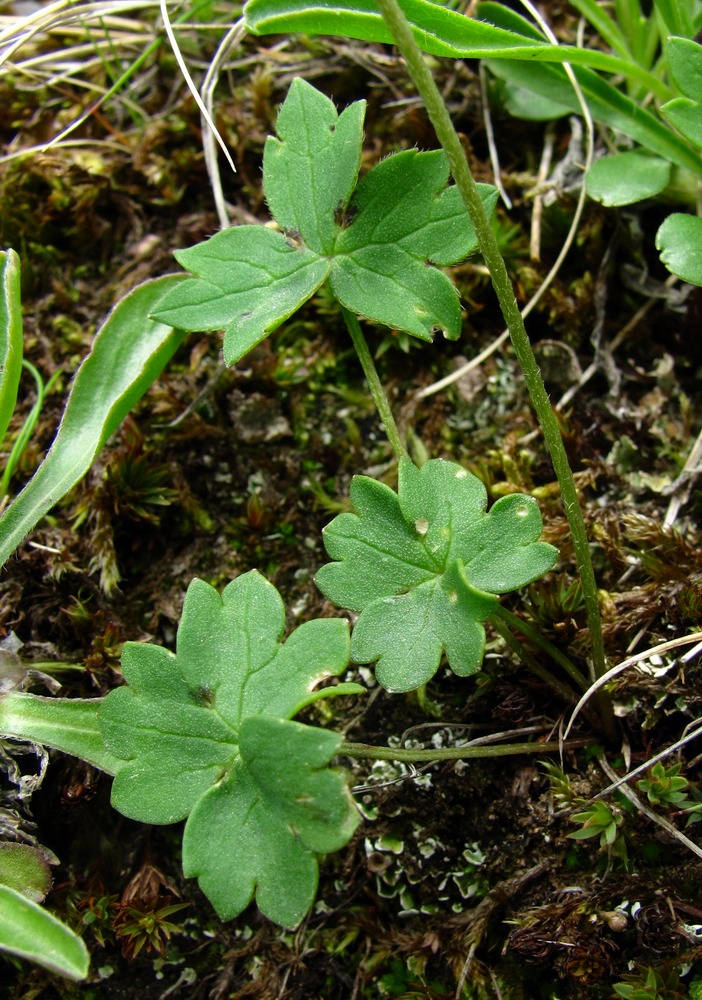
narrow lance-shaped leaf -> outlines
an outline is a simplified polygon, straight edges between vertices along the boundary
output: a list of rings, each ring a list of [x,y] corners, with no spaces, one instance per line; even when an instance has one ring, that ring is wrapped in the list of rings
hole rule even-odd
[[[0,885],[0,950],[32,962],[74,980],[81,980],[87,977],[89,966],[89,955],[83,940],[67,926],[46,910],[14,889]]]
[[[38,522],[86,473],[104,444],[160,373],[181,342],[183,333],[149,317],[150,311],[166,290],[182,281],[182,276],[171,275],[141,284],[118,303],[98,332],[89,355],[79,368],[72,385],[61,422],[51,449],[30,481],[0,517],[0,565],[6,561],[27,534]]]
[[[237,578],[220,594],[202,580],[193,581],[186,595],[175,654],[154,645],[125,643],[122,665],[127,685],[108,694],[100,710],[101,729],[108,749],[119,759],[112,791],[113,806],[129,817],[149,823],[171,823],[188,817],[184,837],[183,865],[187,876],[196,876],[220,915],[227,919],[241,912],[255,896],[263,913],[285,926],[296,926],[313,901],[317,882],[317,854],[339,849],[348,840],[359,821],[343,774],[326,767],[341,745],[341,736],[289,720],[302,706],[329,693],[314,690],[319,681],[345,670],[349,655],[348,623],[340,619],[313,620],[299,627],[283,644],[284,608],[277,590],[254,570]],[[356,684],[341,684],[332,689],[337,695],[363,692]]]
[[[631,77],[646,83],[654,94],[664,99],[670,93],[657,77],[628,60],[599,50],[566,45],[554,46],[542,39],[526,38],[520,33],[486,22],[480,5],[478,17],[466,17],[463,13],[429,0],[402,0],[401,5],[421,48],[427,53],[454,58],[497,58],[505,60],[524,59],[532,63],[543,62],[590,66],[596,69]],[[316,35],[324,34],[392,44],[393,38],[373,0],[249,0],[244,9],[247,30],[260,35],[295,32]]]
[[[225,329],[224,353],[227,364],[237,361],[300,306],[328,279],[335,295],[346,308],[362,316],[429,340],[437,327],[454,340],[460,334],[461,318],[458,295],[450,279],[433,265],[452,265],[477,249],[477,237],[455,187],[447,187],[449,172],[443,151],[406,151],[383,160],[364,177],[353,194],[360,162],[364,102],[357,102],[338,115],[331,101],[302,79],[295,79],[281,109],[277,125],[278,137],[267,140],[264,158],[264,189],[271,211],[286,235],[260,226],[234,227],[219,233],[205,243],[176,253],[178,261],[196,275],[166,295],[153,312],[157,318],[190,329]],[[488,213],[494,209],[497,193],[492,185],[479,186]]]
[[[393,692],[411,690],[428,681],[437,670],[444,651],[451,669],[463,676],[476,672],[482,662],[485,638],[482,622],[490,616],[497,602],[496,595],[517,588],[539,577],[553,565],[558,555],[554,547],[538,539],[543,525],[536,500],[523,494],[500,498],[486,514],[487,493],[482,483],[456,463],[432,459],[421,470],[408,460],[400,461],[398,492],[365,476],[354,476],[350,493],[356,512],[340,514],[325,529],[323,541],[333,562],[322,567],[315,580],[321,591],[338,605],[360,613],[352,635],[351,659],[360,663],[375,662],[378,682]]]
[[[18,255],[12,250],[0,252],[0,444],[3,441],[16,404],[23,355],[22,326],[20,291],[20,264]]]

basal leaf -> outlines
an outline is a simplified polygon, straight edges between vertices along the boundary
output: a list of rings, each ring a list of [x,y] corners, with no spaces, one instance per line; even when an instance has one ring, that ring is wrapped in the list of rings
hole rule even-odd
[[[342,774],[326,767],[343,742],[338,734],[271,717],[258,716],[245,719],[239,734],[241,760],[226,780],[215,786],[198,802],[186,825],[183,844],[183,865],[186,876],[199,878],[200,884],[223,919],[234,917],[250,903],[255,895],[260,910],[273,921],[289,927],[296,927],[313,902],[317,887],[318,869],[316,855],[338,850],[348,841],[359,821]],[[218,830],[218,838],[212,838],[212,830]]]
[[[221,231],[205,242],[175,253],[179,263],[198,277],[185,281],[163,297],[152,313],[157,320],[187,330],[225,330],[224,354],[227,364],[234,364],[299,308],[325,280],[329,271],[329,262],[310,250],[295,244],[280,233],[262,226],[240,226]]]
[[[520,587],[544,574],[558,557],[554,547],[538,540],[543,525],[536,500],[520,494],[501,498],[486,514],[487,494],[482,482],[455,463],[433,459],[420,469],[408,460],[400,461],[398,493],[364,476],[355,476],[350,490],[355,512],[340,514],[324,531],[325,548],[334,561],[322,567],[315,580],[321,591],[338,605],[360,613],[352,636],[351,659],[360,663],[377,661],[377,678],[382,685],[394,691],[409,690],[429,680],[438,668],[443,651],[452,669],[461,676],[476,672],[482,660],[485,634],[481,623],[491,615],[499,594]]]
[[[261,714],[291,717],[308,701],[312,690],[320,680],[343,670],[348,660],[348,625],[340,619],[315,620],[306,624],[283,644],[284,606],[276,589],[254,570],[232,581],[221,594],[202,580],[193,581],[187,591],[175,654],[155,645],[127,642],[123,652],[123,673],[128,686],[109,693],[99,713],[106,746],[125,763],[117,771],[111,800],[119,811],[142,822],[171,823],[187,816],[197,799],[233,767],[238,757],[239,728],[246,717]]]
[[[661,260],[668,269],[685,281],[702,286],[702,219],[694,216],[681,213],[674,213],[667,218],[660,227],[656,236],[656,247],[660,253]]]
[[[443,151],[419,152],[411,150],[389,157],[367,173],[354,192],[361,156],[364,101],[355,102],[339,115],[330,100],[304,81],[294,80],[277,120],[278,137],[268,138],[264,156],[264,189],[271,212],[286,234],[261,226],[239,226],[218,233],[205,243],[176,253],[177,260],[195,276],[170,292],[158,304],[152,315],[186,330],[225,330],[224,353],[226,363],[235,363],[302,305],[328,277],[336,298],[351,312],[429,340],[437,327],[455,340],[462,326],[458,295],[450,278],[432,265],[450,266],[477,249],[477,238],[456,187],[447,187],[450,172]],[[494,210],[497,193],[492,185],[479,185],[487,212]]]
[[[197,875],[219,913],[226,918],[237,915],[257,893],[262,910],[279,923],[295,925],[313,900],[317,878],[316,854],[339,849],[352,834],[358,820],[342,773],[325,768],[342,742],[337,734],[287,721],[303,706],[329,693],[313,691],[320,680],[343,671],[349,660],[348,624],[340,619],[315,619],[296,629],[284,643],[285,608],[276,589],[254,570],[237,578],[220,594],[206,582],[195,579],[188,589],[174,653],[152,644],[125,643],[122,664],[126,686],[111,692],[103,701],[98,715],[104,743],[117,761],[111,801],[121,813],[143,822],[169,824],[189,816],[184,843],[185,875]],[[336,693],[359,693],[363,688],[346,683]]]
[[[665,119],[671,123],[677,131],[696,146],[702,150],[702,104],[698,101],[687,98],[676,98],[661,107],[661,113]]]
[[[696,41],[690,38],[672,36],[668,38],[666,45],[666,55],[671,76],[676,85],[685,97],[698,101],[702,96],[702,46]]]
[[[618,206],[631,204],[655,196],[664,190],[670,179],[671,169],[670,163],[657,157],[651,157],[635,152],[625,152],[601,158],[595,162],[586,174],[586,188],[591,197],[607,206]]]
[[[278,117],[276,129],[279,138],[268,137],[264,152],[264,185],[267,202],[272,215],[284,230],[298,235],[307,248],[320,255],[332,253],[336,231],[335,217],[345,209],[355,185],[360,167],[365,101],[356,101],[339,115],[332,101],[305,81],[297,77],[293,82]]]
[[[665,99],[668,91],[658,78],[629,59],[619,57],[595,48],[550,44],[535,32],[529,38],[512,28],[512,11],[496,3],[478,4],[477,16],[471,17],[433,0],[402,0],[402,7],[420,47],[426,52],[440,56],[475,59],[496,58],[505,60],[524,59],[533,64],[537,62],[584,64],[606,72],[622,74],[645,83],[654,94]],[[326,34],[392,44],[393,38],[374,0],[248,0],[244,12],[247,28],[255,34],[299,32],[313,35]],[[493,11],[505,8],[504,24],[493,16]]]

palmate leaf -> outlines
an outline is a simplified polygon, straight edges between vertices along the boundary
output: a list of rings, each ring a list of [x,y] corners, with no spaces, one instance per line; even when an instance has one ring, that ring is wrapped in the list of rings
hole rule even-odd
[[[358,815],[352,806],[343,774],[326,766],[342,745],[341,735],[282,719],[260,716],[244,720],[239,732],[240,765],[198,801],[186,826],[183,844],[183,867],[186,877],[199,877],[200,885],[224,920],[238,915],[256,894],[259,910],[277,922],[293,928],[300,922],[315,898],[318,874],[316,855],[338,850],[349,840],[358,823]]]
[[[455,463],[441,460],[428,461],[420,470],[409,460],[400,461],[398,492],[368,477],[355,476],[350,490],[355,512],[338,515],[325,529],[323,541],[333,562],[322,567],[315,580],[321,591],[338,605],[360,613],[352,635],[351,659],[359,664],[377,661],[376,674],[379,683],[391,691],[409,691],[428,681],[437,671],[443,651],[452,670],[463,677],[475,672],[482,662],[485,638],[482,622],[491,615],[500,594],[527,584],[552,567],[558,555],[554,546],[538,540],[543,526],[536,500],[526,495],[511,495],[498,500],[486,514],[487,494],[482,482]]]
[[[461,316],[458,295],[450,279],[433,265],[449,266],[477,250],[477,237],[456,189],[448,186],[449,170],[443,151],[397,153],[378,164],[356,185],[361,156],[365,101],[355,102],[339,115],[331,101],[305,81],[295,79],[278,116],[277,137],[268,137],[264,154],[264,189],[271,213],[285,233],[259,226],[242,226],[224,230],[202,244],[176,253],[177,260],[196,277],[185,281],[160,301],[152,315],[183,330],[225,330],[224,353],[226,363],[234,364],[297,309],[327,280],[339,301],[352,312],[429,341],[437,328],[453,340],[460,335]],[[497,193],[492,185],[478,185],[488,213],[494,209]]]
[[[125,643],[122,664],[127,685],[108,694],[100,709],[99,720],[105,744],[117,761],[111,803],[124,814],[138,821],[163,824],[188,818],[185,829],[183,863],[186,876],[197,876],[220,916],[227,919],[239,914],[256,896],[262,913],[285,926],[296,926],[313,901],[317,883],[317,855],[339,849],[350,837],[359,821],[343,773],[326,767],[341,745],[341,736],[289,720],[305,705],[320,697],[361,692],[359,685],[343,684],[317,692],[314,688],[322,678],[340,673],[349,661],[348,624],[340,619],[319,619],[303,624],[283,644],[284,606],[276,589],[254,570],[237,578],[220,593],[202,580],[193,581],[187,591],[175,654],[155,645]]]

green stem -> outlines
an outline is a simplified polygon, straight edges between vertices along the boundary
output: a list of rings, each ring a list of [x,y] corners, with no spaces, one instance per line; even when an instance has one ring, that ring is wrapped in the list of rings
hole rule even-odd
[[[338,754],[357,759],[369,759],[398,761],[407,763],[476,758],[492,758],[527,754],[559,752],[590,745],[592,741],[579,739],[565,743],[556,741],[540,743],[522,743],[494,745],[478,745],[459,747],[423,749],[405,749],[385,747],[358,743],[343,743]]]
[[[386,432],[389,441],[398,460],[410,457],[401,438],[388,401],[368,346],[356,316],[341,305],[341,311],[372,395]]]
[[[511,633],[519,632],[549,655],[554,661],[560,665],[583,692],[587,690],[589,686],[588,680],[566,655],[527,622],[508,610],[503,605],[498,605],[491,617],[493,621],[500,618],[509,629]]]
[[[410,76],[423,101],[438,138],[447,156],[452,174],[477,234],[481,251],[490,275],[538,419],[545,439],[560,486],[564,507],[571,531],[575,555],[580,574],[590,634],[593,675],[598,677],[604,674],[606,667],[597,589],[584,520],[575,484],[560,431],[532,350],[510,279],[496,239],[482,204],[474,178],[445,104],[397,0],[376,0],[377,5],[407,65]]]

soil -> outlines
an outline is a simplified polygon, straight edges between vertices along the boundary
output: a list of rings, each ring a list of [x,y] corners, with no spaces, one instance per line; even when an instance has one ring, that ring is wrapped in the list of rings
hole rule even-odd
[[[684,647],[621,673],[611,686],[617,738],[608,744],[594,713],[579,715],[565,753],[433,764],[418,771],[403,764],[344,759],[364,821],[346,849],[323,859],[317,904],[296,932],[281,931],[253,908],[225,923],[180,868],[181,827],[145,827],[126,820],[109,807],[110,778],[54,751],[33,795],[19,797],[19,777],[39,774],[41,748],[3,741],[2,835],[40,843],[58,859],[47,906],[83,934],[91,952],[90,980],[77,986],[25,964],[3,959],[4,997],[343,999],[385,997],[565,1000],[613,997],[614,984],[643,983],[650,967],[660,975],[659,998],[691,997],[702,952],[702,869],[698,857],[620,794],[608,798],[620,819],[613,845],[568,836],[583,827],[572,817],[617,776],[680,739],[702,715],[702,670]],[[124,640],[148,640],[173,648],[185,590],[194,576],[220,587],[255,566],[275,584],[286,602],[290,629],[310,618],[340,614],[315,588],[313,575],[326,558],[320,530],[347,502],[351,476],[362,472],[394,485],[395,466],[337,307],[324,291],[233,370],[221,366],[221,336],[193,334],[105,448],[90,472],[22,544],[0,577],[1,635],[18,637],[27,689],[70,697],[99,697],[121,683],[120,652]],[[527,324],[554,403],[594,359],[598,369],[561,412],[562,430],[581,492],[601,594],[608,662],[700,629],[702,622],[701,496],[694,482],[687,484],[674,527],[663,527],[671,490],[700,427],[700,289],[668,284],[652,243],[666,206],[608,210],[589,202],[572,252]],[[92,113],[72,135],[85,143],[0,161],[0,242],[22,255],[25,355],[47,379],[60,370],[10,488],[19,492],[51,443],[73,373],[112,304],[138,281],[176,269],[171,254],[220,228],[202,153],[199,111],[164,45],[123,92]],[[502,603],[532,623],[586,671],[588,636],[568,532],[552,468],[509,346],[443,392],[419,400],[416,393],[485,348],[503,325],[481,262],[475,259],[452,270],[466,308],[462,339],[428,344],[367,324],[382,379],[413,455],[457,460],[485,481],[492,499],[519,490],[538,496],[548,539],[561,550],[555,571]],[[392,48],[330,39],[245,39],[222,76],[215,119],[238,167],[234,176],[221,161],[224,192],[233,223],[268,220],[261,184],[262,147],[292,78],[301,74],[343,106],[361,97],[368,101],[363,170],[398,148],[436,148],[436,137]],[[423,692],[393,696],[376,687],[370,670],[354,667],[348,677],[370,685],[368,697],[325,702],[302,717],[363,743],[447,746],[466,738],[527,730],[520,740],[558,739],[572,710],[490,629],[485,663],[477,677],[462,680],[443,668]],[[494,110],[503,180],[515,206],[496,212],[506,258],[523,306],[555,260],[572,217],[578,192],[560,190],[542,214],[539,260],[528,252],[535,177],[547,131],[553,129],[556,159],[566,156],[572,126],[523,123]],[[72,76],[61,86],[27,86],[9,70],[0,80],[0,133],[10,153],[41,144],[77,117],[86,100]],[[479,180],[492,180],[476,66],[443,61],[434,69]],[[700,766],[694,741],[665,762],[680,763],[693,801],[702,801]],[[696,815],[662,803],[650,807],[697,841]],[[204,31],[185,53],[197,68],[207,65],[217,41]],[[35,399],[27,378],[9,436],[16,434]],[[151,930],[138,953],[128,930],[146,917]],[[633,325],[614,353],[606,347],[635,316]],[[54,43],[41,35],[32,44],[45,55]]]

